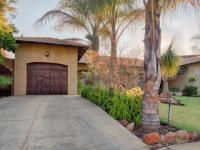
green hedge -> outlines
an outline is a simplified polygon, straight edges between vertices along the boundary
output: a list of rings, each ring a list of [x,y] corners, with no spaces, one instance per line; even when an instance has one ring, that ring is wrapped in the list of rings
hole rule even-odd
[[[197,96],[197,94],[198,88],[195,86],[187,86],[183,89],[182,93],[183,91],[183,96]]]
[[[12,84],[12,78],[10,77],[4,76],[0,76],[0,88],[3,89],[7,88],[8,87]]]
[[[102,88],[95,88],[90,86],[86,86],[79,83],[79,92],[81,95],[83,97],[94,103],[99,106],[114,118],[117,120],[127,119],[129,122],[134,122],[136,126],[141,126],[141,120],[142,102],[142,97],[131,97],[124,94],[120,94],[119,92],[115,91],[114,92],[111,97],[111,95],[109,95],[108,89]]]

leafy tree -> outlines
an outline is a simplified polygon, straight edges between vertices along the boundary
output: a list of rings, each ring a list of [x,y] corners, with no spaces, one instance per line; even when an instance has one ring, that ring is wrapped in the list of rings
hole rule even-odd
[[[173,40],[170,45],[169,45],[167,50],[161,57],[161,70],[162,78],[164,82],[164,87],[163,92],[167,92],[167,93],[169,92],[168,81],[169,78],[175,78],[178,72],[179,68],[180,60],[180,56],[179,56],[174,52],[173,45]]]
[[[14,51],[17,47],[18,46],[16,42],[15,38],[11,32],[7,32],[2,30],[0,30],[0,48],[10,51]]]
[[[17,47],[18,46],[14,37],[11,32],[7,32],[3,30],[0,30],[0,50],[2,49],[10,51],[14,51]],[[12,84],[12,79],[11,77],[3,76],[0,75],[0,88],[5,88]],[[0,52],[0,64],[2,64],[4,60],[4,58]]]
[[[15,10],[15,7],[14,9],[13,4],[17,1],[15,0],[1,0],[0,3],[0,30],[3,30],[7,32],[12,32],[13,30],[13,25],[10,23],[8,17],[7,19],[8,14],[12,14]]]
[[[144,43],[145,47],[144,62],[144,91],[145,91],[143,103],[143,118],[142,125],[144,128],[151,129],[158,129],[160,125],[159,113],[158,108],[159,100],[158,91],[160,86],[161,78],[160,58],[161,44],[161,27],[160,25],[161,15],[171,12],[175,13],[174,12],[183,8],[183,10],[199,10],[200,3],[199,0],[143,0],[143,2],[145,9],[146,16],[145,25],[145,36]],[[193,9],[190,8],[195,8]]]
[[[92,50],[97,51],[99,50],[99,39],[101,24],[101,22],[98,17],[97,4],[92,0],[60,0],[56,8],[45,13],[41,18],[37,20],[36,24],[44,24],[53,19],[56,19],[55,23],[54,28],[59,31],[67,30],[69,26],[70,27],[71,27],[78,30],[83,30],[87,33],[86,38],[90,41],[91,47]]]
[[[17,1],[15,0],[1,0],[0,3],[0,50],[2,49],[10,51],[14,51],[17,47],[17,45],[14,37],[12,33],[16,31],[16,29],[12,23],[11,25],[11,23],[8,18],[7,19],[8,14],[13,13],[15,11],[15,7],[14,9],[13,4]],[[12,79],[9,77],[4,76],[0,76],[0,88],[5,88],[12,84]],[[1,53],[0,54],[0,64],[3,63],[3,59],[4,59]]]

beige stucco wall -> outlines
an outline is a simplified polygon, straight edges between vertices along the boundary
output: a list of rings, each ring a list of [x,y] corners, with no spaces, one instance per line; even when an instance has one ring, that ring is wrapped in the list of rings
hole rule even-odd
[[[193,84],[198,87],[198,92],[200,95],[200,62],[198,63],[190,64],[188,65],[188,69],[184,73],[177,76],[176,79],[169,81],[169,86],[170,88],[175,87],[180,87],[182,90],[188,83],[188,79],[193,76],[197,78],[196,79],[197,81]]]
[[[66,65],[68,66],[68,94],[71,95],[76,95],[77,93],[77,79],[78,59],[78,49],[61,46],[52,45],[48,44],[35,44],[37,43],[31,44],[25,43],[21,43],[19,48],[16,50],[15,55],[15,60],[14,81],[14,95],[26,95],[26,86],[27,80],[26,82],[27,76],[26,78],[27,73],[26,71],[27,63],[38,62],[54,63]],[[46,52],[49,52],[49,57],[46,57]]]

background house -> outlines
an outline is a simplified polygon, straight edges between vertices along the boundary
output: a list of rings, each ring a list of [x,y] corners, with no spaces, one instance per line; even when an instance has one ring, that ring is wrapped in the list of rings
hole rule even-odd
[[[87,52],[81,59],[79,63],[79,80],[87,84],[101,84],[105,86],[109,87],[109,79],[110,72],[109,74],[109,69],[111,62],[111,58],[110,56],[102,55],[97,54],[99,53]],[[138,85],[142,86],[143,72],[143,60],[134,58],[120,57],[117,58],[117,63],[116,65],[118,69],[117,79],[116,81],[119,86],[124,89],[129,89]]]
[[[195,77],[197,81],[193,84],[198,87],[198,94],[200,94],[200,55],[184,55],[186,56],[181,56],[181,59],[180,70],[176,78],[174,79],[169,80],[169,88],[179,88],[181,92],[181,90],[188,84],[188,79],[191,77]],[[119,71],[120,79],[122,83],[126,88],[130,88],[136,86],[142,86],[143,80],[143,67],[144,63],[142,59],[128,58],[122,57],[118,57],[118,67]],[[92,63],[91,58],[86,55],[84,55],[80,61],[81,62],[81,66],[79,72],[79,80],[86,81],[88,80],[87,73],[89,66],[90,63]],[[110,56],[104,56],[100,55],[95,59],[98,59],[98,62],[103,62],[103,64],[109,64],[110,60]]]
[[[169,88],[180,88],[180,90],[184,88],[187,84],[188,86],[188,80],[190,77],[194,77],[196,78],[196,82],[193,84],[198,87],[198,94],[200,94],[200,55],[187,55],[185,56],[181,56],[181,62],[180,69],[179,73],[175,79],[171,79],[169,82]]]

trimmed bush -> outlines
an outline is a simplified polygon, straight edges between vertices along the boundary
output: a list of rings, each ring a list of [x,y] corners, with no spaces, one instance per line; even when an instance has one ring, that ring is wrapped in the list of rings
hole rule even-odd
[[[196,96],[197,94],[198,88],[195,86],[187,86],[183,89],[182,93],[183,91],[183,96]]]
[[[141,126],[141,121],[142,101],[142,96],[138,97],[135,97],[124,94],[119,93],[118,91],[113,91],[115,92],[111,95],[109,94],[109,90],[104,88],[94,87],[83,85],[79,86],[80,88],[81,86],[81,96],[85,98],[99,106],[104,110],[110,115],[117,120],[121,120],[125,119],[129,121],[130,122],[134,121],[135,125],[137,126]]]
[[[12,78],[10,77],[4,76],[0,76],[0,88],[3,89],[7,88],[8,87],[12,84]]]
[[[171,89],[170,87],[170,92],[179,92],[180,90],[180,88],[178,87],[172,87]]]

